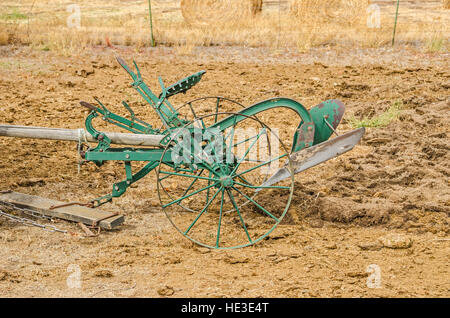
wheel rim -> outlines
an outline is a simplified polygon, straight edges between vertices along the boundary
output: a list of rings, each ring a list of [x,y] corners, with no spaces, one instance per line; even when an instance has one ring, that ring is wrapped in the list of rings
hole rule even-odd
[[[275,133],[257,118],[235,113],[215,113],[201,117],[201,119],[224,114],[245,119],[241,121],[246,126],[263,127],[251,138],[244,138],[244,143],[234,136],[237,134],[237,122],[220,133],[223,139],[221,140],[216,136],[204,145],[202,149],[212,149],[225,154],[221,161],[213,162],[215,167],[190,164],[181,168],[163,161],[169,151],[173,151],[175,142],[180,136],[174,135],[164,150],[157,172],[158,195],[167,217],[174,227],[184,236],[198,245],[215,249],[230,249],[250,246],[266,238],[282,221],[288,210],[293,196],[294,178],[289,152]],[[261,141],[263,136],[270,134],[272,138],[277,138],[282,154],[270,152],[270,142],[267,142],[268,158],[261,159],[262,152],[259,148],[257,160],[252,159],[252,152]],[[291,172],[291,178],[282,184],[265,187],[259,187],[278,167],[283,162]],[[218,151],[217,143],[224,144],[224,149]],[[194,127],[194,122],[185,125],[185,129]],[[241,144],[246,145],[241,148],[242,154],[235,149]],[[180,207],[191,212],[181,212]],[[210,158],[206,155],[207,163]],[[214,224],[216,230],[212,231]]]

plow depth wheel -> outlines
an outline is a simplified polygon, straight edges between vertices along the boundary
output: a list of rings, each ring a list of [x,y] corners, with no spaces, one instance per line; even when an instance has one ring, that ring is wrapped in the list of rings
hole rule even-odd
[[[234,113],[214,113],[197,119],[172,135],[172,140],[167,144],[157,171],[158,192],[162,206],[169,220],[180,233],[197,244],[213,249],[228,249],[248,246],[260,241],[269,235],[283,219],[289,208],[293,194],[294,176],[288,151],[275,132],[256,118]],[[271,175],[285,164],[290,167],[291,178],[274,185],[266,187],[260,187]],[[224,115],[234,118],[233,124],[220,130],[206,129],[208,119],[214,120],[219,116]]]

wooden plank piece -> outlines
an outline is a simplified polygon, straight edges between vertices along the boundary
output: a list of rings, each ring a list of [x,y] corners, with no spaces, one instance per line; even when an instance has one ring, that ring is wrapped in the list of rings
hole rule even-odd
[[[124,216],[120,215],[112,216],[108,218],[108,216],[113,214],[113,213],[101,210],[76,205],[58,208],[50,211],[50,207],[62,205],[67,203],[31,195],[14,192],[0,194],[0,202],[6,202],[15,205],[20,208],[26,208],[50,217],[53,217],[75,222],[79,222],[88,225],[92,225],[99,220],[101,220],[98,225],[103,229],[111,230],[121,225],[124,221]]]

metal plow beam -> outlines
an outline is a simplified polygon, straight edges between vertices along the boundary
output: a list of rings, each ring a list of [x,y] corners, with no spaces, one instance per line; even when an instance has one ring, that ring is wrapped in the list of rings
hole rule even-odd
[[[365,128],[361,128],[339,136],[330,140],[292,154],[291,159],[295,174],[299,173],[343,154],[353,149],[363,136],[365,133]],[[270,186],[291,176],[287,167],[284,167],[279,170],[260,187]]]
[[[0,125],[0,136],[8,137],[27,138],[52,140],[56,140],[80,142],[86,141],[93,142],[98,142],[94,138],[83,129],[67,129],[55,128],[33,127],[22,126]],[[160,141],[165,137],[160,135],[133,134],[125,133],[115,133],[110,132],[105,133],[111,140],[112,144],[120,145],[139,146],[160,146]]]

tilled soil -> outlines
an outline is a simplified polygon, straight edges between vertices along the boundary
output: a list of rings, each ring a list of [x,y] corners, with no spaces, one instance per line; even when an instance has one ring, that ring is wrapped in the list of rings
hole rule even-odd
[[[115,54],[130,60],[135,57],[150,87],[157,87],[157,75],[163,75],[166,84],[203,69],[208,71],[200,83],[186,94],[172,99],[178,104],[198,96],[220,95],[233,98],[246,106],[271,97],[284,96],[298,100],[309,108],[327,99],[339,98],[348,108],[339,132],[351,130],[349,119],[379,116],[400,99],[403,105],[398,118],[385,127],[369,128],[362,142],[351,152],[296,176],[294,199],[288,216],[268,239],[244,250],[214,251],[194,246],[173,229],[160,208],[153,172],[106,209],[123,213],[127,221],[120,229],[92,238],[48,232],[0,220],[0,296],[55,296],[110,297],[114,296],[193,297],[450,297],[450,286],[448,261],[450,254],[449,127],[448,123],[450,76],[447,54],[426,54],[407,49],[337,52],[320,49],[304,54],[233,48],[225,49],[209,48],[196,51],[197,55],[177,56],[172,49],[156,49],[137,53],[129,48],[93,49],[82,56],[60,57],[51,53],[6,47],[0,49],[0,123],[49,127],[82,128],[87,111],[78,105],[80,100],[92,101],[95,95],[113,110],[125,114],[119,103],[125,99],[143,119],[156,124],[157,118],[129,86],[130,80],[114,60]],[[78,174],[76,144],[65,142],[0,138],[0,169],[2,176],[0,188],[66,201],[85,201],[110,192],[111,184],[124,178],[123,164],[108,163],[102,168],[83,164]],[[264,116],[263,121],[273,128],[293,122],[289,113],[281,111]],[[69,288],[67,284],[78,267],[81,272],[81,288]],[[57,221],[56,226],[80,233],[78,226]],[[372,284],[377,273],[381,279],[377,288]]]

